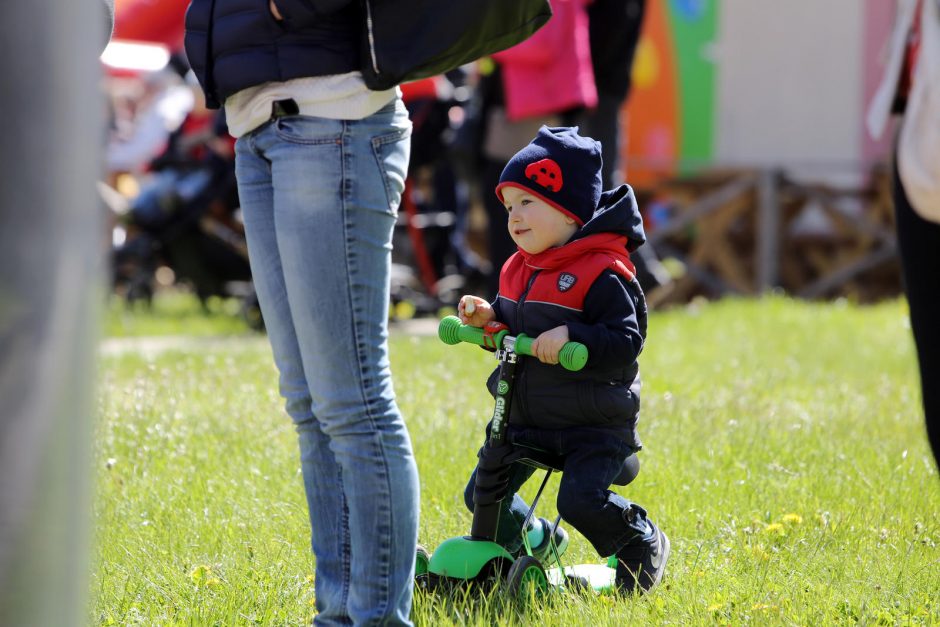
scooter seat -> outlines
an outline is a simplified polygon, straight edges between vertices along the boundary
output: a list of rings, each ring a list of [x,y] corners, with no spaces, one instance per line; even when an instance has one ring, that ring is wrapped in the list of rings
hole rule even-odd
[[[540,469],[563,472],[565,460],[564,456],[555,454],[544,450],[521,444],[514,444],[519,455],[518,461]],[[611,483],[614,485],[625,486],[632,482],[638,474],[640,466],[638,456],[634,453],[627,457],[620,471]]]

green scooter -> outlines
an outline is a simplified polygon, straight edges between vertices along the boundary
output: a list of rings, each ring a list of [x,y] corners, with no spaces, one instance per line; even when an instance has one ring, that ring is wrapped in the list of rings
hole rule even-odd
[[[516,558],[495,541],[501,502],[475,506],[470,534],[447,539],[431,554],[419,546],[416,558],[416,586],[431,590],[443,584],[466,583],[492,584],[505,581],[511,596],[519,596],[534,588],[537,594],[551,589],[577,588],[605,592],[614,590],[616,559],[610,556],[606,564],[586,564],[564,567],[552,538],[561,516],[556,518],[548,533],[552,541],[549,552],[549,564],[542,564],[533,554],[525,533],[540,497],[552,473],[561,470],[564,460],[550,453],[516,444],[518,456],[512,459],[547,471],[522,525],[524,554]],[[509,417],[516,364],[519,356],[531,356],[534,339],[522,334],[512,337],[505,328],[492,331],[462,324],[455,315],[442,318],[437,335],[446,344],[453,345],[463,342],[493,348],[500,365],[495,406],[486,447],[497,448],[507,445],[506,421]],[[572,371],[581,370],[587,362],[588,352],[584,344],[569,342],[560,350],[559,361],[561,366]],[[637,475],[638,467],[634,456],[614,482],[619,485],[626,485]]]

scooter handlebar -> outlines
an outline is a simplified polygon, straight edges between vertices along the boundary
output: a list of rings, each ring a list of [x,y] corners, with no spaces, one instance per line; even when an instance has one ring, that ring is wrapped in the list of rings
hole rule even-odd
[[[485,346],[485,331],[481,328],[462,324],[457,316],[446,316],[439,322],[438,336],[446,344],[453,345],[462,342]],[[570,371],[580,371],[585,365],[588,358],[588,351],[586,346],[577,342],[569,341],[563,347],[559,354],[559,363],[566,369]],[[515,353],[533,357],[532,348],[535,339],[522,334],[515,337],[509,336],[507,331],[502,331],[494,335],[498,346],[503,347],[507,339],[514,343],[513,349]]]

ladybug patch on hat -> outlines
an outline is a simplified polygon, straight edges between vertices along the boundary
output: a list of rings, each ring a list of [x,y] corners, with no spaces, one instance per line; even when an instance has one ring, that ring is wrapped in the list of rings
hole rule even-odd
[[[528,165],[525,170],[525,177],[552,192],[556,192],[560,191],[563,185],[562,172],[560,167],[554,160],[546,158]]]
[[[561,292],[565,292],[569,290],[577,281],[577,277],[567,272],[564,272],[559,275],[557,283],[558,290]]]

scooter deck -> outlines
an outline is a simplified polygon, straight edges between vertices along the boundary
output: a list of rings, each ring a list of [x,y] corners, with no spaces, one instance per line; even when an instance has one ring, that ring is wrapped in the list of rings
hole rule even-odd
[[[556,587],[564,587],[568,588],[579,585],[588,587],[598,593],[606,593],[615,591],[616,570],[602,564],[578,564],[564,568],[564,575],[558,567],[548,569],[546,573],[549,584]]]

